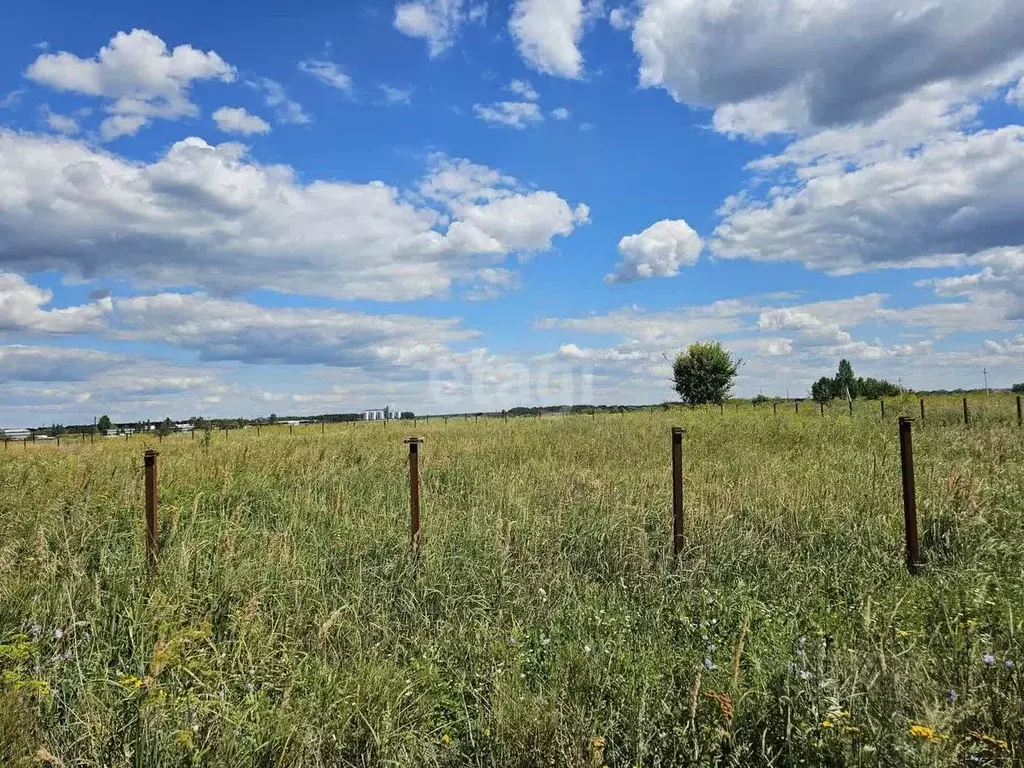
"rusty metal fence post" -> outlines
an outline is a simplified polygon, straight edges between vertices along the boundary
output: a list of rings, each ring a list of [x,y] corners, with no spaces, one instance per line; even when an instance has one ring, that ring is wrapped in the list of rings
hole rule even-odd
[[[823,402],[819,402],[821,416],[824,417],[825,413],[824,406],[824,402],[822,401]]]
[[[777,401],[775,402],[773,402],[773,415],[776,415],[777,417]]]
[[[151,566],[155,566],[158,558],[157,519],[157,469],[156,460],[158,453],[152,450],[147,450],[144,455],[146,516],[147,530],[146,548],[148,561]]]
[[[913,575],[920,573],[920,561],[918,543],[916,493],[912,438],[912,419],[908,417],[899,417],[899,432],[901,461],[906,551],[906,564],[909,572]]]
[[[421,438],[415,437],[408,437],[404,441],[409,447],[409,471],[410,493],[410,520],[411,550],[418,555],[420,534],[420,488],[419,465],[419,446],[423,442]]]
[[[683,515],[684,511],[684,488],[683,481],[682,448],[683,438],[686,433],[685,429],[678,427],[673,427],[671,431],[672,447],[672,478],[673,500],[673,555],[678,556],[681,552],[685,542],[685,535]]]
[[[1016,400],[1016,405],[1018,426],[1024,425],[1024,419],[1022,419],[1022,400],[1021,395],[1017,395]]]
[[[964,397],[962,403],[963,401],[963,414],[964,422],[965,426],[969,425],[969,418],[968,401],[966,397]]]
[[[799,413],[799,400],[794,400],[795,410],[795,414],[798,415]]]
[[[922,421],[925,419],[925,402],[922,397],[920,400],[920,417]]]

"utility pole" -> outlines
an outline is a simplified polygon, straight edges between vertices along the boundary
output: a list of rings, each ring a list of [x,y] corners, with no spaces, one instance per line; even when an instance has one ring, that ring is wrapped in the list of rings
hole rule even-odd
[[[988,385],[987,376],[987,367],[983,369],[983,373],[985,381],[985,386],[986,394],[990,394]]]

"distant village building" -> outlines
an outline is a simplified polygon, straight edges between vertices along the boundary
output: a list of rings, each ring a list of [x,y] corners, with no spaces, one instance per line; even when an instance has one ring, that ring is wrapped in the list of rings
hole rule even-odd
[[[0,437],[6,440],[17,441],[26,441],[31,439],[31,430],[24,428],[4,428],[0,430]]]
[[[179,423],[174,425],[176,431],[186,433],[194,431],[194,425],[187,422]]]
[[[365,410],[363,413],[363,420],[389,420],[398,418],[398,413],[387,406],[381,409],[375,409]]]

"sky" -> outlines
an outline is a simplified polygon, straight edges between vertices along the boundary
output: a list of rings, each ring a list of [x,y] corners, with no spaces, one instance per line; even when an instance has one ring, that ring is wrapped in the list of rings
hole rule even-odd
[[[60,3],[43,0],[7,7],[0,30],[0,427],[89,422],[102,413],[116,420],[316,414],[385,407],[424,413],[472,412],[532,405],[660,402],[673,399],[670,359],[693,341],[718,339],[743,360],[735,394],[799,397],[846,357],[859,375],[881,376],[915,389],[1010,386],[1024,377],[1024,4],[1016,0],[651,0],[622,4],[597,0],[427,0],[282,3]]]

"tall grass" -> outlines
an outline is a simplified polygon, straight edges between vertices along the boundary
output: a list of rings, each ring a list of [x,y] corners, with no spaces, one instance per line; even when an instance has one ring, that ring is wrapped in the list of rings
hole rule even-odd
[[[161,558],[155,573],[145,565],[141,438],[0,449],[0,766],[352,766],[1015,765],[1024,760],[1024,706],[1018,661],[1024,657],[1024,440],[1011,399],[994,397],[971,408],[976,421],[964,429],[959,399],[929,399],[927,419],[914,427],[925,573],[911,578],[904,568],[896,414],[916,412],[916,399],[888,403],[884,423],[875,404],[860,403],[852,420],[841,403],[820,416],[815,406],[727,406],[724,417],[716,409],[422,424],[423,531],[419,560],[409,554],[406,424],[282,428],[164,439],[159,446]],[[669,426],[685,425],[687,546],[677,563],[670,556]]]

